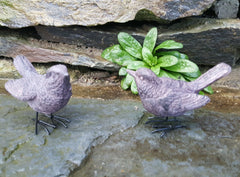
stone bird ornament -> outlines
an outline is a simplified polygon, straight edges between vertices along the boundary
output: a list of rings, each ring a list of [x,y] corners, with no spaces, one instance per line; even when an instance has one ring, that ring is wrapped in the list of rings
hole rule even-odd
[[[14,80],[9,80],[5,85],[6,90],[14,97],[22,101],[27,102],[32,109],[36,111],[35,128],[35,134],[38,134],[38,125],[42,126],[50,135],[50,131],[46,128],[49,127],[56,128],[55,121],[62,124],[66,129],[67,127],[66,123],[71,122],[67,119],[62,117],[52,115],[57,112],[67,104],[72,94],[69,74],[68,74],[66,66],[60,64],[50,67],[44,75],[40,75],[26,57],[22,55],[19,55],[14,58],[13,64],[22,76],[22,78]],[[43,121],[38,119],[38,113],[42,113],[51,118],[52,124]]]
[[[208,96],[198,95],[199,91],[203,89],[219,79],[227,75],[231,72],[231,67],[224,63],[220,63],[209,70],[194,81],[190,82],[163,77],[157,77],[150,69],[144,68],[138,69],[137,71],[127,70],[130,75],[134,77],[141,100],[144,108],[149,112],[153,114],[157,117],[166,117],[166,122],[168,117],[174,117],[182,115],[186,112],[192,110],[199,108],[207,104],[210,100]],[[155,132],[168,130],[185,127],[184,126],[179,125],[175,127],[163,127],[159,128],[157,125]]]

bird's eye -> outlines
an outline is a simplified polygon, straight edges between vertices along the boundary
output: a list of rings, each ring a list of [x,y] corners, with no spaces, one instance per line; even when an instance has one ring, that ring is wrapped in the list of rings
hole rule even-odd
[[[143,77],[141,75],[140,80],[143,80]]]

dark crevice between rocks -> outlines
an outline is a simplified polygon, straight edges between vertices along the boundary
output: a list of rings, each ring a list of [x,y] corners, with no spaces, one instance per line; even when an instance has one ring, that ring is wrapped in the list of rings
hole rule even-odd
[[[201,17],[206,18],[217,18],[217,14],[216,16],[213,5],[212,7],[211,7],[204,12],[201,16]]]
[[[12,60],[12,58],[11,57],[1,56],[0,57],[0,61],[1,59],[4,60],[2,59],[7,60]]]
[[[240,18],[240,4],[238,10],[237,18]],[[240,1],[239,0],[239,2],[240,2]]]
[[[16,34],[20,37],[25,38],[34,38],[40,40],[41,38],[39,34],[37,32],[34,26],[30,27],[27,27],[16,29],[9,28],[5,27],[0,27],[1,32],[1,36],[15,36]]]
[[[236,60],[235,64],[237,65],[240,65],[240,48],[237,48],[235,54],[235,62]]]

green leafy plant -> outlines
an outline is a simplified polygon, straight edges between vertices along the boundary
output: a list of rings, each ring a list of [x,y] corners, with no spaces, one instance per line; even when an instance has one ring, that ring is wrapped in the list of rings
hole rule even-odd
[[[110,47],[106,49],[102,52],[102,57],[108,60],[121,66],[119,73],[120,76],[124,76],[121,82],[121,87],[125,90],[131,88],[132,93],[136,94],[138,93],[136,84],[133,77],[126,72],[126,69],[136,70],[140,68],[148,68],[152,70],[158,77],[167,77],[172,78],[177,80],[192,81],[199,77],[201,73],[197,65],[188,59],[190,58],[186,55],[175,50],[183,48],[182,44],[173,40],[167,40],[163,42],[155,47],[157,39],[157,28],[152,28],[147,34],[142,45],[133,37],[127,33],[121,31],[118,35],[119,44]],[[203,90],[209,93],[213,93],[212,87],[208,87]],[[203,92],[199,93],[203,95]]]

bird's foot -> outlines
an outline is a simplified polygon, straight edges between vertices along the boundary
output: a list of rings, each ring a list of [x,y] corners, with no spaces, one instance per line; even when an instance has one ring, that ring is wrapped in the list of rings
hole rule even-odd
[[[184,125],[170,125],[166,126],[154,126],[152,127],[157,129],[155,130],[153,130],[152,133],[162,132],[161,135],[161,137],[163,137],[168,133],[166,132],[170,131],[180,128],[186,128],[186,126]]]
[[[180,122],[178,119],[177,120],[175,116],[173,119],[170,119],[167,117],[162,118],[164,117],[150,117],[147,119],[149,120],[144,123],[146,124],[157,123],[161,123],[176,122]]]
[[[55,128],[57,127],[53,124],[48,123],[38,119],[38,112],[36,112],[35,127],[35,132],[36,136],[38,133],[38,125],[39,125],[45,129],[45,130],[48,134],[49,136],[50,134],[50,132],[47,127]]]
[[[52,121],[53,125],[55,120],[56,122],[61,124],[66,128],[67,128],[69,127],[65,124],[70,123],[70,120],[66,118],[58,116],[51,114],[50,117]]]
[[[50,131],[48,130],[47,126],[55,129],[57,127],[55,125],[51,124],[48,123],[41,120],[40,121],[39,119],[37,124],[44,128],[45,130],[48,134],[49,135],[50,135]],[[36,136],[38,134],[38,130],[36,128],[35,132]]]
[[[164,118],[165,119],[158,117],[150,117],[149,119],[148,117],[148,121],[144,124],[152,124],[152,127],[156,129],[151,132],[153,133],[162,132],[161,135],[161,137],[163,137],[168,133],[166,132],[170,131],[180,128],[186,128],[186,126],[184,125],[180,125],[175,123],[177,122],[181,122],[174,117],[173,119],[168,119],[168,117]]]

